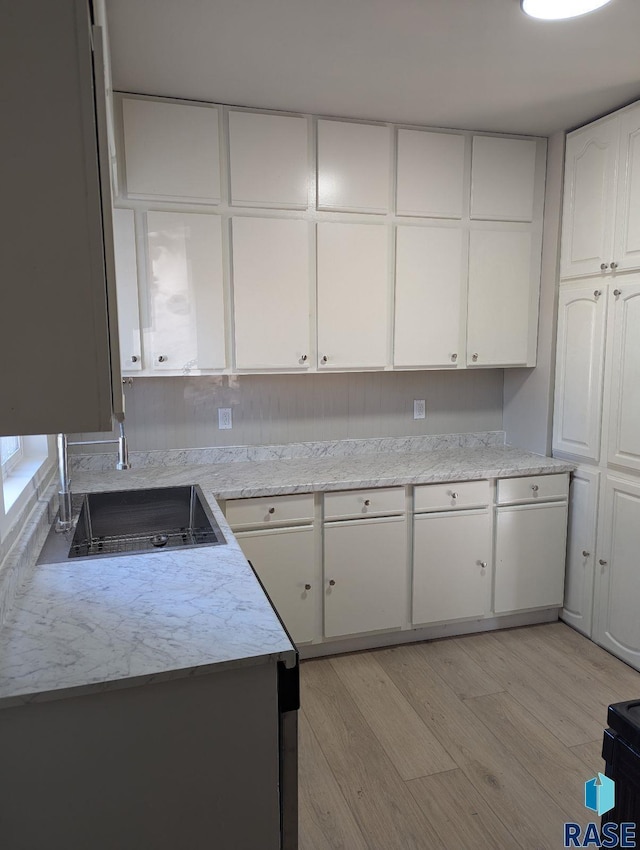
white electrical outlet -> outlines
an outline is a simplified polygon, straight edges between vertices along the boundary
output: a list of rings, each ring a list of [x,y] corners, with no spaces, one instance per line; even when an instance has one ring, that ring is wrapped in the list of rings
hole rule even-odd
[[[426,401],[418,399],[414,401],[414,411],[413,416],[414,420],[426,418]]]
[[[223,430],[232,429],[232,412],[231,408],[218,408],[218,426],[219,430]]]

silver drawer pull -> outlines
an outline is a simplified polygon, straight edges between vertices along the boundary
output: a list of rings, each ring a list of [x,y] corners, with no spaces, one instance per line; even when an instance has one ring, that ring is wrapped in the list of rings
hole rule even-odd
[[[540,487],[536,484],[532,484],[531,487],[531,488],[533,492],[538,492],[539,488]]]
[[[364,505],[366,506],[370,506],[371,502],[370,499],[365,499],[364,501]]]
[[[270,507],[268,510],[268,513],[272,515],[273,514],[275,513],[275,509],[274,507]]]
[[[450,495],[452,499],[456,499],[458,498],[458,494],[456,491],[452,491],[451,490]]]
[[[588,550],[584,550],[582,551],[582,555],[585,559],[586,558],[590,557],[590,552],[586,551]]]
[[[304,586],[305,591],[309,591],[311,588],[311,584],[306,583]]]
[[[331,579],[329,582],[329,584],[331,587],[335,586],[336,583],[335,580]]]
[[[606,560],[600,559],[599,560],[599,565],[603,566],[607,565],[608,562]]]

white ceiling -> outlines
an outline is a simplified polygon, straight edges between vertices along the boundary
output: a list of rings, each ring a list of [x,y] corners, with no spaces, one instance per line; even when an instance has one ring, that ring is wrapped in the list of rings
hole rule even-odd
[[[521,14],[519,0],[107,0],[114,89],[257,107],[455,128],[548,135],[555,131],[572,128],[640,97],[640,0],[615,0],[608,6],[582,18],[561,22],[534,21]]]

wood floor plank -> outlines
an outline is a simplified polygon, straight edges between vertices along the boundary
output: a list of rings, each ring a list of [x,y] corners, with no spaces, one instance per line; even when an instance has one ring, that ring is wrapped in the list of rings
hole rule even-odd
[[[324,756],[304,711],[299,711],[299,850],[367,850],[367,844]]]
[[[428,664],[427,655],[419,644],[375,652],[378,661],[435,735],[447,748],[471,784],[518,840],[516,846],[539,850],[545,848],[556,850],[562,840],[563,826],[566,819],[562,810],[546,791],[487,728]]]
[[[581,759],[587,768],[590,777],[595,776],[599,771],[604,773],[605,763],[602,756],[603,737],[601,736],[598,740],[581,745],[576,746],[571,748],[572,752]]]
[[[301,668],[301,697],[304,710],[329,765],[367,843],[368,850],[390,850],[395,847],[410,850],[442,850],[442,844],[422,810],[407,789],[329,661],[315,660],[304,663]]]
[[[406,780],[454,769],[457,765],[407,701],[376,660],[374,652],[364,652],[332,658],[331,664],[338,675],[401,777]]]
[[[491,732],[498,736],[505,747],[553,797],[564,812],[567,820],[586,824],[590,819],[584,807],[584,783],[592,777],[583,761],[569,748],[565,746],[525,708],[507,692],[469,699],[465,702]]]
[[[556,647],[563,653],[571,656],[576,665],[592,675],[609,688],[616,696],[615,701],[624,701],[637,698],[640,693],[640,673],[564,623],[559,622],[550,625],[545,629],[538,628],[538,635],[547,645]]]
[[[453,690],[462,699],[496,693],[503,690],[502,685],[493,678],[451,639],[433,641],[423,644],[423,648],[430,665]]]
[[[545,675],[532,669],[517,655],[501,643],[494,635],[486,633],[462,638],[455,638],[456,642],[515,698],[532,713],[567,746],[573,746],[595,740],[602,727],[591,715],[551,684]]]
[[[515,836],[508,830],[467,778],[461,769],[413,780],[406,783],[407,787],[428,816],[447,850],[511,850],[515,847],[522,846]]]
[[[578,705],[581,711],[593,718],[597,728],[605,728],[608,705],[615,700],[615,694],[597,678],[585,671],[580,665],[576,664],[573,654],[563,653],[543,642],[538,633],[524,629],[512,629],[495,633],[496,640],[519,657],[529,670],[534,670],[547,680],[548,684]]]

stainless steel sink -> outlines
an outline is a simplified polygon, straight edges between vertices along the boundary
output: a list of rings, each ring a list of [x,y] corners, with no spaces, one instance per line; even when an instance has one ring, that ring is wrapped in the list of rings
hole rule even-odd
[[[161,549],[226,544],[225,540],[206,502],[198,485],[86,494],[74,499],[74,505],[78,505],[79,511],[74,532],[58,534],[52,528],[41,553],[38,563],[55,563],[69,559],[146,552]]]

